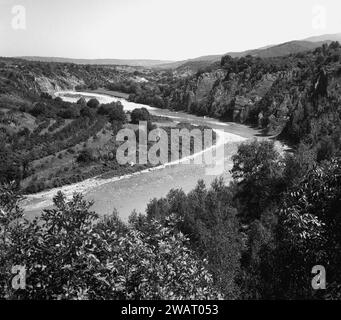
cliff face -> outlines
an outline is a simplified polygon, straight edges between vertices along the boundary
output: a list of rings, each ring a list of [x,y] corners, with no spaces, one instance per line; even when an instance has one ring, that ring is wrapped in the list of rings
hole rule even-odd
[[[279,74],[265,74],[258,80],[253,82],[247,74],[246,78],[240,75],[232,73],[218,85],[212,93],[212,99],[211,114],[216,117],[223,118],[234,121],[244,123],[248,121],[257,108],[256,107],[257,103],[261,100],[270,89],[279,76]]]
[[[51,94],[57,91],[68,90],[73,90],[78,86],[83,86],[85,85],[85,81],[83,79],[79,79],[73,76],[66,77],[62,76],[54,76],[50,77],[42,76],[37,76],[39,77],[35,77],[34,82],[36,86],[36,91],[39,92],[46,92],[50,94]]]
[[[256,120],[261,127],[264,114],[259,106],[259,103],[271,89],[276,80],[289,76],[289,74],[283,72],[269,73],[264,74],[256,81],[244,74],[228,73],[223,69],[219,69],[213,72],[201,74],[190,79],[186,85],[178,88],[173,92],[169,98],[169,106],[179,109],[183,109],[189,112],[193,112],[202,115],[208,115],[214,117],[236,122],[244,123]],[[285,100],[278,106],[273,102],[273,109],[277,111],[277,115],[286,119],[288,111],[286,105],[291,102]]]
[[[9,59],[0,62],[0,94],[12,94],[23,95],[29,93],[33,95],[39,95],[43,92],[52,93],[62,90],[74,90],[76,87],[81,88],[85,86],[101,86],[110,83],[120,83],[127,79],[130,75],[126,72],[107,67],[97,66],[52,63],[32,62],[22,60]]]
[[[169,96],[164,98],[168,101],[167,106],[176,109],[195,113],[201,115],[207,115],[225,120],[251,124],[263,129],[267,134],[279,134],[283,131],[295,140],[303,134],[311,131],[317,114],[316,110],[322,103],[327,113],[336,113],[335,108],[331,109],[335,99],[340,100],[341,90],[338,85],[341,74],[341,49],[338,45],[334,44],[329,47],[319,48],[313,52],[270,59],[264,59],[249,57],[238,59],[224,56],[220,67],[204,72],[200,72],[190,77],[186,81],[182,80]]]

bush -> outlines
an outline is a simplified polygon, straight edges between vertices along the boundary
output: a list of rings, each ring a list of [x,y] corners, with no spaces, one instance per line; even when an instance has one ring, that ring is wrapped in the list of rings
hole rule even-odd
[[[58,116],[65,119],[73,119],[79,117],[80,114],[78,109],[73,106],[70,106],[70,107],[62,109],[62,110],[58,112]]]
[[[48,93],[47,92],[43,92],[42,94],[41,92],[41,98],[46,99],[52,100],[52,96]]]
[[[93,155],[91,151],[92,150],[87,149],[83,149],[85,150],[80,151],[76,159],[77,162],[80,163],[85,164],[90,162],[93,161]]]
[[[54,100],[55,102],[62,103],[63,101],[61,97],[56,97]]]
[[[97,108],[100,104],[100,102],[95,98],[90,99],[87,103],[87,106],[91,108]]]
[[[19,111],[24,112],[29,112],[31,108],[29,106],[25,105],[21,105],[19,108]]]
[[[85,106],[81,109],[80,114],[83,117],[88,117],[89,119],[93,119],[95,115],[95,111],[87,106]]]
[[[145,108],[136,108],[138,109],[134,109],[131,114],[131,122],[134,124],[138,124],[140,120],[141,121],[147,121],[150,119],[150,115],[147,109]]]
[[[84,107],[87,106],[87,103],[84,97],[81,97],[77,102],[77,104]]]
[[[44,103],[38,102],[40,103],[36,103],[33,108],[28,112],[35,117],[42,116],[48,116],[50,112],[49,111],[47,105]]]
[[[98,114],[103,115],[105,115],[109,117],[110,122],[117,121],[121,122],[125,122],[126,121],[126,117],[125,113],[123,109],[123,104],[122,106],[121,102],[113,102],[113,103],[101,105],[99,109],[98,110]]]

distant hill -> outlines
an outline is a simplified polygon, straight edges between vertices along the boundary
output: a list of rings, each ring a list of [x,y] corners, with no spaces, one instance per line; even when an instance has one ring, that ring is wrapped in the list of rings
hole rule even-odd
[[[51,57],[23,56],[25,57],[17,57],[19,58],[31,61],[51,62],[66,63],[84,64],[101,65],[120,65],[133,66],[148,67],[152,67],[158,65],[167,63],[171,63],[172,61],[159,60],[139,59],[75,59],[71,58]]]
[[[164,64],[154,66],[160,68],[170,68],[189,67],[193,69],[197,69],[215,62],[219,62],[224,55],[229,55],[234,58],[239,57],[250,55],[257,57],[265,58],[283,56],[311,50],[316,48],[320,46],[324,43],[329,43],[334,40],[327,40],[315,41],[297,40],[284,43],[276,45],[263,47],[258,49],[253,49],[240,52],[229,52],[225,54],[219,55],[214,55],[198,57],[196,58]]]
[[[174,69],[182,66],[189,65],[195,65],[208,64],[216,62],[221,60],[222,55],[209,55],[207,56],[203,56],[191,59],[167,63],[156,65],[154,67],[162,69]]]
[[[316,36],[301,40],[296,40],[279,44],[267,46],[261,48],[248,50],[240,52],[230,52],[222,54],[202,56],[190,59],[179,61],[149,60],[147,59],[77,59],[53,57],[20,57],[20,58],[32,61],[57,62],[67,63],[86,64],[109,65],[118,65],[135,66],[151,68],[166,69],[186,68],[195,71],[216,62],[219,62],[224,55],[229,55],[233,57],[241,57],[249,55],[257,57],[265,58],[283,56],[311,50],[322,45],[324,43],[329,43],[332,41],[339,41],[341,44],[341,33],[336,34],[329,34]]]
[[[329,34],[316,36],[310,37],[306,39],[303,40],[307,41],[314,42],[328,41],[337,41],[341,43],[341,33],[336,33],[338,34]]]
[[[266,58],[282,56],[293,54],[310,50],[314,49],[320,46],[325,43],[329,41],[314,42],[304,41],[292,41],[261,49],[250,50],[239,53],[227,53],[233,57],[240,57],[250,55],[257,57]]]

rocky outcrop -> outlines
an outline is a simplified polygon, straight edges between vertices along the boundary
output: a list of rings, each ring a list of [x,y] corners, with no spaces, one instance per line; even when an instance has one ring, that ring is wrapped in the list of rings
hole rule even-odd
[[[269,134],[274,135],[281,133],[286,128],[289,136],[295,141],[311,130],[314,117],[317,117],[327,103],[322,99],[329,99],[328,106],[328,111],[333,103],[329,98],[332,91],[339,92],[341,88],[341,81],[335,79],[341,79],[341,68],[339,62],[339,53],[332,49],[330,53],[326,52],[324,58],[318,51],[310,52],[305,54],[288,56],[275,59],[261,59],[254,57],[247,57],[239,59],[234,59],[230,57],[223,59],[220,66],[212,67],[210,71],[201,72],[179,81],[177,87],[167,96],[163,98],[167,100],[167,106],[176,109],[236,122],[247,123],[257,126]]]
[[[57,91],[64,90],[73,90],[77,87],[98,87],[107,85],[110,83],[120,83],[132,77],[129,73],[111,68],[107,68],[99,66],[80,65],[68,64],[60,64],[33,62],[10,60],[6,60],[6,64],[3,64],[0,68],[0,94],[14,94],[21,96],[28,94],[39,95],[43,92],[51,94]]]
[[[83,79],[79,79],[74,76],[66,77],[68,78],[64,77],[57,76],[52,78],[41,76],[34,78],[35,83],[36,82],[38,91],[45,92],[52,94],[57,91],[68,90],[73,90],[77,87],[75,86],[80,86],[85,85],[85,83]]]
[[[218,69],[213,72],[201,74],[193,77],[183,86],[179,86],[172,94],[169,99],[169,106],[178,109],[184,109],[189,112],[193,112],[202,115],[208,115],[215,117],[237,122],[244,123],[251,121],[251,119],[259,123],[260,125],[264,123],[264,117],[268,118],[268,115],[263,113],[259,105],[259,103],[271,89],[276,80],[285,76],[282,72],[264,74],[256,81],[249,78],[247,74],[228,73],[223,69]],[[287,108],[285,107],[286,103],[285,101],[278,112],[282,119],[286,119]]]

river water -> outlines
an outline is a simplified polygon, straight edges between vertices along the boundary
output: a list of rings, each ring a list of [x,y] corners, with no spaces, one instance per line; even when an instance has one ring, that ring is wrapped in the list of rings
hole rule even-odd
[[[122,220],[126,221],[133,210],[144,213],[150,199],[164,197],[171,189],[178,188],[188,192],[196,186],[198,180],[202,179],[209,186],[215,178],[222,176],[227,183],[232,179],[229,171],[232,167],[231,157],[236,151],[239,144],[245,140],[253,138],[257,135],[257,131],[241,124],[219,122],[218,120],[206,117],[200,117],[182,112],[176,112],[133,103],[120,98],[107,95],[81,92],[64,91],[55,93],[65,101],[76,102],[82,95],[88,100],[93,97],[97,98],[101,103],[109,103],[115,101],[121,101],[126,111],[130,111],[136,108],[145,107],[154,115],[165,116],[172,118],[176,121],[188,121],[195,125],[206,125],[217,131],[217,145],[223,145],[224,153],[224,170],[218,173],[209,172],[208,165],[191,163],[179,163],[161,166],[151,170],[147,170],[129,175],[107,179],[95,178],[88,179],[81,182],[27,196],[23,204],[27,218],[31,218],[40,214],[43,209],[52,207],[52,198],[59,190],[63,192],[70,198],[74,192],[80,192],[84,194],[86,199],[94,201],[93,209],[100,215],[111,214],[116,208]]]

